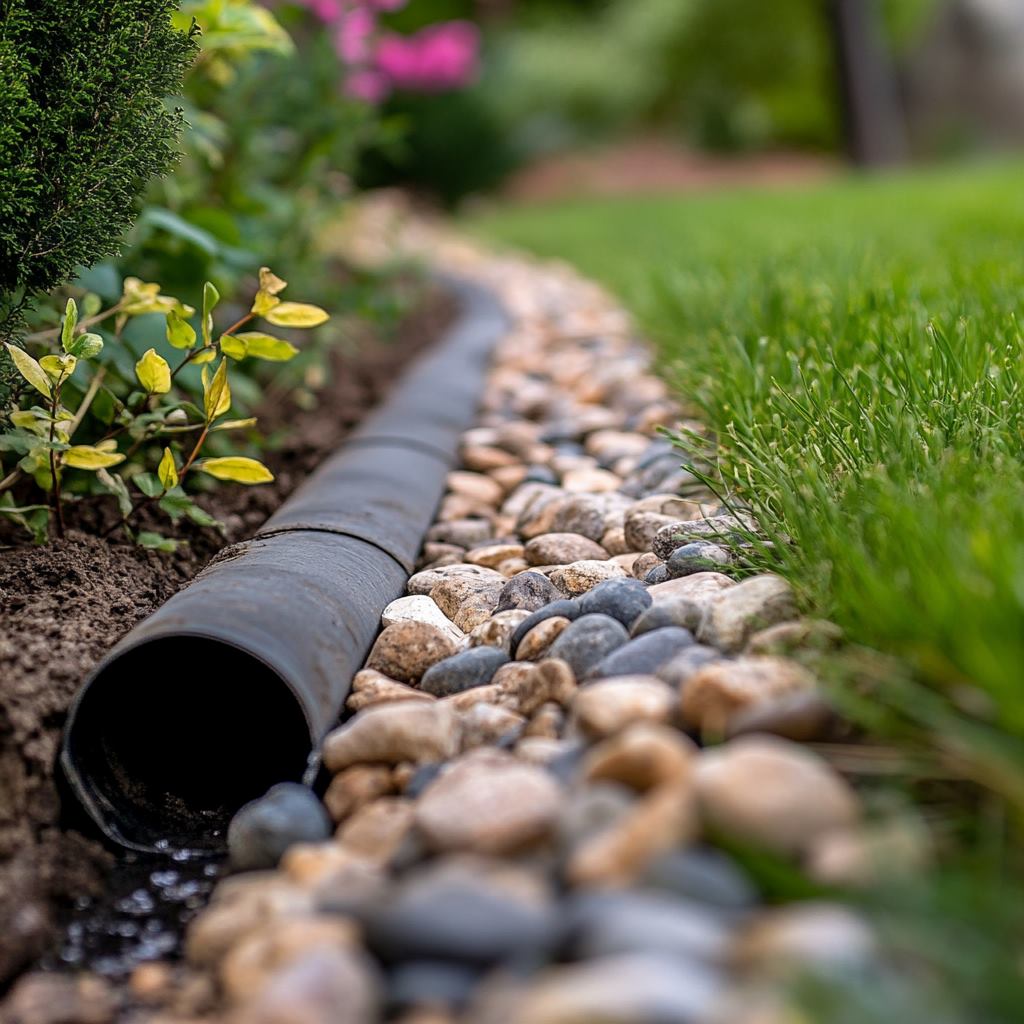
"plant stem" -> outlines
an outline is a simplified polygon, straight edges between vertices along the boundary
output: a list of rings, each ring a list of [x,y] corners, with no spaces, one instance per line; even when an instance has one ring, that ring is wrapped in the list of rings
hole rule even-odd
[[[16,467],[13,470],[0,480],[0,493],[4,492],[16,483],[20,479],[23,474],[20,468]]]
[[[106,373],[106,367],[100,367],[94,375],[78,409],[73,418],[69,432],[69,438],[74,435],[84,418],[96,395],[99,391]]]
[[[79,333],[86,328],[98,324],[112,315],[120,311],[124,301],[120,301],[111,307],[79,322],[77,329]],[[50,340],[60,337],[63,326],[59,326],[26,335],[23,340],[31,342]]]
[[[63,538],[65,534],[65,528],[62,505],[60,483],[60,477],[55,450],[51,447],[49,451],[49,459],[52,481],[55,520],[58,538]],[[59,406],[60,388],[56,382],[52,390],[51,403],[51,417],[49,429],[49,441],[52,447],[55,440],[55,422]]]

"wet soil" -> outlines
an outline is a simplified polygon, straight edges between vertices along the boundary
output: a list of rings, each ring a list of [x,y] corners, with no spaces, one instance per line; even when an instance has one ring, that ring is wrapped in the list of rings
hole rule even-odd
[[[64,935],[64,950],[53,951],[67,963],[118,953],[91,947],[99,925],[90,925],[89,907],[106,890],[114,859],[99,843],[66,826],[54,768],[60,733],[71,698],[86,673],[119,638],[176,592],[222,547],[248,537],[385,394],[401,367],[438,336],[454,315],[454,304],[448,294],[426,292],[390,338],[364,339],[354,352],[333,354],[328,383],[318,394],[315,408],[299,409],[287,395],[257,412],[267,437],[287,429],[284,442],[262,456],[276,475],[274,483],[258,488],[226,487],[198,501],[225,525],[221,531],[188,525],[177,532],[190,542],[169,555],[143,550],[114,535],[104,540],[99,535],[117,520],[110,501],[81,501],[70,511],[68,536],[45,547],[34,547],[6,529],[0,535],[0,949],[0,988],[24,967],[54,947],[56,928],[73,917],[82,927]],[[161,900],[172,915],[189,914],[207,887],[203,868],[190,872],[172,861],[167,864],[145,863],[133,867],[145,881],[137,886],[122,861],[115,872],[126,891],[113,897],[131,943],[144,945],[151,939],[131,926],[145,916],[139,907],[149,899]],[[153,520],[153,526],[167,534],[167,522]],[[159,872],[179,870],[174,882]],[[109,906],[109,894],[98,905]]]

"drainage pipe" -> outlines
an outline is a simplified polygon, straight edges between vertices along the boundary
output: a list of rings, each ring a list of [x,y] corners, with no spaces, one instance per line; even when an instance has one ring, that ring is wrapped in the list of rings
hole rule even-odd
[[[461,433],[473,423],[493,347],[508,325],[492,293],[466,282],[446,280],[460,303],[460,316],[446,335],[408,371],[338,453],[328,458],[250,540],[226,548],[184,589],[120,641],[89,675],[70,708],[59,758],[71,790],[108,839],[136,851],[221,847],[227,821],[237,808],[280,780],[315,780],[320,740],[338,719],[351,684],[376,636],[383,607],[402,594],[456,458]]]

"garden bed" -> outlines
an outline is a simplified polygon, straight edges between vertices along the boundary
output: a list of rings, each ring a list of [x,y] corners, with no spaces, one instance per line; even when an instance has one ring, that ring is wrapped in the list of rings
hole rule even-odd
[[[73,508],[68,537],[45,547],[35,547],[4,526],[0,542],[8,546],[0,556],[0,739],[0,918],[11,923],[0,938],[0,979],[8,978],[47,947],[59,910],[98,890],[106,855],[101,846],[59,826],[61,806],[54,775],[57,746],[68,703],[87,672],[118,639],[181,588],[223,546],[248,537],[385,394],[400,368],[435,338],[453,317],[454,303],[445,292],[427,292],[390,339],[367,338],[354,353],[333,355],[330,377],[313,410],[301,410],[286,398],[259,410],[260,424],[268,438],[288,429],[282,444],[265,456],[275,482],[258,488],[224,488],[200,498],[202,506],[224,524],[222,532],[190,525],[184,529],[189,542],[170,555],[149,551],[116,538],[100,538],[117,515],[112,502],[83,502]]]

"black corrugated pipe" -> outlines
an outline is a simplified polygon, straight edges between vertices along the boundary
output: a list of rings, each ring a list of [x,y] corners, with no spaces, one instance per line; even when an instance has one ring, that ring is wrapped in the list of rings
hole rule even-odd
[[[338,719],[354,673],[360,668],[375,637],[383,607],[402,594],[423,537],[434,517],[463,431],[473,423],[492,350],[508,323],[493,294],[467,282],[448,281],[461,303],[458,321],[408,372],[339,452],[328,459],[250,540],[225,549],[182,591],[123,639],[91,673],[70,708],[60,759],[71,789],[107,838],[139,851],[222,845],[223,829],[234,810],[280,780],[314,780],[320,740]]]

